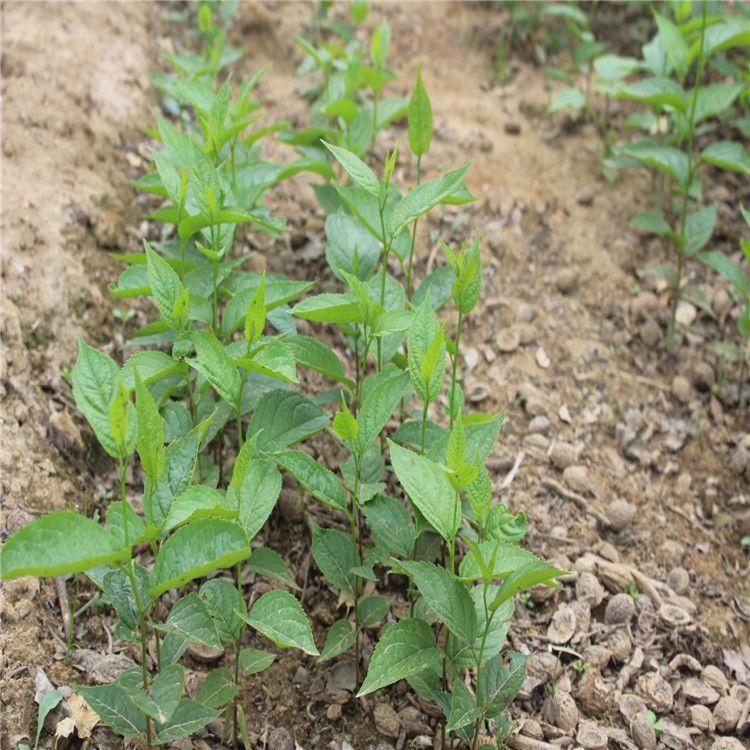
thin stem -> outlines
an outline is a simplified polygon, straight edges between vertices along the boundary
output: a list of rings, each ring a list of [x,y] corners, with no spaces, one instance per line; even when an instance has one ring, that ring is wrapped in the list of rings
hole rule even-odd
[[[454,531],[451,536],[450,549],[450,571],[452,575],[455,575],[455,551],[456,535]],[[457,516],[460,505],[460,494],[458,490],[456,490],[454,500],[453,523],[452,529],[457,529]]]
[[[426,426],[428,407],[429,403],[425,400],[423,407],[422,431],[421,442],[421,454],[424,455],[425,453],[426,439]]]
[[[456,337],[455,345],[456,351],[452,358],[452,372],[450,398],[450,428],[452,429],[454,422],[454,410],[455,388],[456,384],[459,349],[460,338],[462,325],[463,314],[459,308],[459,313]]]
[[[414,222],[411,243],[407,272],[407,298],[410,302],[412,298],[412,277],[413,259],[415,247],[417,228],[419,217],[417,217]],[[421,182],[421,153],[417,159],[417,186],[419,186]]]

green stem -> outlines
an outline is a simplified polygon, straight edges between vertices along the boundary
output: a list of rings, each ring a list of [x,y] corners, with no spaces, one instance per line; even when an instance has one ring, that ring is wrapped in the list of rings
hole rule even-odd
[[[450,546],[450,571],[452,575],[455,575],[455,550],[456,534],[452,532]],[[454,499],[453,522],[452,530],[457,528],[457,516],[460,505],[460,494],[458,490],[456,490]]]
[[[418,221],[419,217],[417,217],[414,222],[407,271],[406,275],[407,279],[407,299],[411,302],[413,289],[412,288],[412,277],[413,259],[415,247]],[[421,182],[421,153],[417,159],[417,186],[419,186]]]
[[[425,401],[423,407],[422,431],[421,440],[421,455],[425,455],[426,437],[426,424],[428,408],[429,403]]]
[[[454,421],[454,406],[455,390],[457,375],[458,358],[459,354],[459,346],[461,333],[463,314],[459,308],[459,313],[455,345],[456,351],[452,358],[452,372],[450,398],[450,428],[452,429]]]

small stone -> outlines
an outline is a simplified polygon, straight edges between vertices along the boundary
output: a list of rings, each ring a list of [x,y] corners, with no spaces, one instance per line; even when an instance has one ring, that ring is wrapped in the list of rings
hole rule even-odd
[[[563,480],[567,486],[576,492],[583,494],[595,494],[593,485],[584,466],[577,465],[573,465],[567,467],[563,472]]]
[[[675,567],[681,565],[685,552],[684,547],[678,542],[674,540],[666,540],[657,551],[656,556],[659,563],[668,567]]]
[[[606,732],[593,722],[588,721],[586,723],[582,721],[579,725],[576,737],[578,744],[586,750],[602,750],[607,747],[609,738]]]
[[[499,352],[510,353],[516,350],[520,344],[520,336],[518,330],[515,328],[509,328],[501,330],[496,339],[496,342]]]
[[[626,593],[620,593],[612,597],[608,603],[605,612],[605,623],[608,625],[613,625],[629,623],[635,613],[635,604],[632,597]]]
[[[729,683],[725,675],[717,666],[711,664],[704,667],[701,671],[701,680],[707,685],[713,688],[723,695],[726,695],[729,689]]]
[[[673,694],[670,684],[656,672],[652,672],[641,675],[636,682],[636,692],[655,713],[665,713],[672,709],[673,701]]]
[[[210,663],[216,661],[224,655],[224,649],[216,649],[209,646],[197,643],[191,643],[188,647],[188,654],[194,658],[197,661],[204,663]]]
[[[716,729],[720,732],[728,733],[733,732],[739,721],[742,710],[742,705],[731,696],[725,696],[720,699],[714,708],[713,713],[713,718],[715,723]]]
[[[549,456],[552,463],[557,469],[563,471],[574,464],[578,459],[578,450],[572,445],[566,442],[556,441],[551,450]]]
[[[533,418],[529,423],[528,430],[531,433],[545,433],[550,427],[550,421],[546,415],[540,415]]]
[[[521,122],[514,118],[509,118],[504,123],[504,132],[509,135],[517,135],[521,134],[522,129]]]
[[[576,201],[579,205],[586,206],[591,206],[594,201],[595,193],[593,189],[589,186],[582,188],[577,194],[576,197]]]
[[[527,303],[523,303],[518,308],[516,314],[516,321],[520,323],[531,323],[534,319],[536,315],[536,311],[534,307]]]
[[[716,290],[713,296],[712,303],[711,301],[712,308],[717,317],[720,317],[731,308],[732,301],[725,288],[721,287]]]
[[[526,346],[532,344],[536,339],[536,330],[534,326],[528,323],[519,323],[516,328],[519,336],[519,341],[521,345]]]
[[[545,369],[549,368],[551,361],[549,357],[545,351],[543,347],[538,347],[535,353],[535,359],[537,364],[540,368]]]
[[[582,572],[579,576],[576,582],[576,596],[578,600],[587,601],[593,609],[600,604],[604,597],[604,589],[601,583],[595,575],[589,572]]]
[[[102,211],[95,220],[94,229],[94,236],[98,244],[103,248],[111,249],[120,248],[124,248],[126,244],[126,227],[124,218],[116,212],[112,211]]]
[[[745,472],[750,460],[750,456],[744,446],[740,445],[736,449],[732,455],[728,466],[730,473],[737,475],[741,475]]]
[[[685,668],[694,672],[701,672],[701,665],[697,658],[690,654],[684,653],[679,653],[669,663],[670,668],[674,670]]]
[[[576,727],[578,723],[578,710],[574,699],[567,693],[557,690],[554,696],[550,697],[549,712],[552,723],[561,729],[567,732],[572,732]]]
[[[545,681],[551,681],[554,673],[555,679],[562,673],[562,666],[554,655],[547,651],[537,651],[531,655],[527,662],[527,670],[530,675],[537,677]]]
[[[330,672],[326,688],[328,693],[334,696],[356,691],[356,673],[354,664],[350,661],[343,661],[337,663]]]
[[[539,722],[533,719],[526,719],[521,728],[520,733],[525,736],[540,740],[544,740],[544,733]]]
[[[658,306],[658,299],[652,292],[643,292],[631,302],[631,312],[637,324],[648,318],[649,314],[657,310]]]
[[[332,703],[328,708],[326,714],[328,721],[335,721],[341,718],[342,714],[342,706],[338,703]]]
[[[655,750],[656,746],[656,737],[655,730],[647,714],[648,713],[638,713],[632,719],[630,723],[630,736],[636,744],[641,750]]]
[[[733,737],[722,736],[716,739],[711,746],[710,750],[746,750],[745,746],[737,739]]]
[[[558,289],[562,294],[567,295],[573,292],[577,286],[578,278],[578,273],[576,269],[572,267],[567,266],[560,269],[555,275],[555,283]]]
[[[686,592],[690,584],[690,579],[688,571],[684,568],[679,566],[672,569],[667,576],[667,584],[676,594],[681,595]]]
[[[681,375],[676,375],[672,381],[672,392],[674,396],[680,403],[685,404],[689,401],[691,388],[689,380],[685,377]]]
[[[576,631],[576,619],[573,611],[568,605],[562,604],[555,613],[549,626],[547,633],[548,641],[554,644],[561,645],[570,640]]]
[[[278,727],[271,732],[268,739],[268,750],[295,750],[295,742],[288,730],[283,727]]]
[[[607,509],[607,514],[611,528],[616,532],[623,530],[628,526],[635,515],[637,510],[636,506],[621,498],[618,498],[611,501]]]
[[[695,320],[697,316],[697,310],[695,306],[683,300],[679,302],[675,314],[676,321],[682,326],[686,327],[691,325]]]
[[[600,645],[593,645],[586,648],[582,654],[584,663],[589,663],[591,667],[600,671],[604,670],[608,666],[612,656],[611,652],[607,647]]]
[[[534,417],[546,414],[546,405],[542,399],[535,397],[530,397],[524,401],[524,410],[529,417]]]
[[[695,705],[691,705],[689,709],[691,724],[702,731],[708,731],[713,732],[715,729],[715,725],[712,713],[707,707],[699,704]]]
[[[632,694],[625,693],[621,697],[619,703],[619,711],[629,724],[634,717],[640,713],[645,715],[648,709],[641,699]]]
[[[603,716],[609,708],[612,691],[602,677],[601,673],[596,669],[590,666],[584,673],[579,683],[576,693],[580,706],[586,714],[592,717]]]
[[[693,383],[696,389],[702,392],[708,392],[714,387],[716,380],[715,373],[711,365],[704,361],[696,363],[692,370]]]
[[[374,709],[373,714],[376,730],[382,735],[387,737],[396,738],[399,736],[400,728],[400,720],[398,715],[392,706],[387,703],[378,703]]]
[[[308,683],[310,678],[308,670],[303,666],[299,665],[292,679],[292,683],[296,685],[303,685]]]
[[[481,358],[479,351],[474,347],[469,347],[464,353],[464,360],[466,367],[470,372],[474,370],[479,363]]]
[[[682,691],[686,698],[693,703],[699,703],[705,705],[712,705],[718,701],[720,696],[714,689],[709,687],[699,679],[694,677],[691,677],[686,679],[682,685]]]
[[[643,324],[639,327],[639,334],[641,339],[648,348],[655,348],[661,340],[662,334],[661,329],[657,322],[652,317],[647,317]]]

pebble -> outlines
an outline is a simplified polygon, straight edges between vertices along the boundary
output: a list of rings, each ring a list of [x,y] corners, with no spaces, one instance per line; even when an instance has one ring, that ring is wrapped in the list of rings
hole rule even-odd
[[[80,431],[66,411],[60,411],[51,413],[49,420],[50,427],[62,441],[65,448],[79,456],[83,450],[83,442]]]
[[[675,628],[689,624],[692,618],[686,609],[677,605],[669,603],[663,603],[659,609],[657,614],[664,624],[669,628]]]
[[[594,190],[589,186],[582,188],[577,194],[576,197],[576,201],[579,205],[586,206],[590,206],[594,203],[595,194]]]
[[[509,135],[520,135],[522,130],[521,122],[514,118],[510,118],[504,122],[504,132]]]
[[[691,325],[695,320],[697,316],[697,308],[693,305],[683,300],[678,305],[675,314],[676,321],[682,326],[686,327]]]
[[[747,468],[750,457],[747,450],[741,445],[737,447],[732,456],[729,463],[729,471],[734,474],[739,475],[743,474]]]
[[[632,739],[641,750],[655,750],[656,746],[656,737],[655,730],[646,712],[636,714],[632,719],[630,723],[630,734]]]
[[[647,708],[641,699],[632,694],[626,693],[621,696],[619,703],[619,710],[622,716],[629,722],[640,713],[645,715],[647,712]]]
[[[387,737],[396,738],[399,736],[400,728],[400,720],[398,715],[392,706],[387,703],[380,703],[375,706],[373,713],[374,721],[376,730],[382,735]]]
[[[215,661],[224,656],[224,649],[216,649],[209,646],[197,643],[191,643],[188,647],[188,653],[197,661],[204,663],[210,663]]]
[[[678,542],[674,540],[666,540],[656,552],[657,560],[659,563],[668,567],[675,567],[681,565],[685,552],[684,547]]]
[[[644,701],[648,707],[652,709],[655,713],[665,713],[672,709],[673,701],[673,694],[670,684],[656,672],[652,672],[641,675],[636,682],[636,692]]]
[[[496,342],[499,352],[510,353],[516,350],[520,344],[520,336],[518,330],[515,328],[508,328],[501,331],[496,338]]]
[[[635,505],[621,498],[617,498],[611,501],[607,509],[607,515],[612,529],[617,532],[621,531],[629,525],[637,510]]]
[[[654,319],[648,316],[639,329],[639,335],[644,344],[649,348],[653,348],[657,346],[661,339],[662,335],[661,329]]]
[[[551,361],[549,357],[543,348],[544,347],[538,347],[535,353],[535,359],[537,363],[540,368],[545,369],[549,368]]]
[[[692,370],[693,382],[696,389],[703,392],[709,391],[714,387],[716,379],[714,370],[708,362],[702,361],[695,364]]]
[[[658,299],[652,292],[643,292],[631,302],[631,313],[637,323],[644,320],[653,312],[658,309]]]
[[[574,464],[578,459],[578,450],[572,444],[565,442],[557,441],[553,445],[549,455],[552,464],[559,470],[563,471]]]
[[[288,730],[282,727],[278,727],[271,732],[268,739],[268,746],[269,750],[295,750],[295,742]]]
[[[585,671],[580,681],[576,696],[583,711],[588,715],[593,717],[605,715],[610,705],[612,694],[612,688],[604,680],[599,670],[590,666]]]
[[[583,655],[583,659],[584,663],[589,663],[591,667],[600,671],[606,669],[611,659],[612,655],[610,650],[604,646],[600,645],[591,645],[584,650]]]
[[[672,569],[667,576],[667,585],[678,595],[684,594],[687,590],[690,583],[690,579],[688,571],[684,568],[679,566]]]
[[[526,323],[519,323],[517,328],[520,344],[525,346],[533,343],[536,338],[536,330],[533,325]]]
[[[733,737],[722,736],[716,739],[711,746],[711,750],[746,750],[745,746],[737,739]]]
[[[577,286],[578,278],[578,271],[574,268],[567,266],[560,269],[555,275],[555,283],[558,289],[562,294],[567,295],[573,292]]]
[[[725,696],[720,699],[714,708],[713,713],[713,717],[717,731],[728,733],[734,731],[739,721],[742,709],[741,705],[737,700],[730,696]]]
[[[577,465],[570,465],[563,472],[563,480],[567,486],[576,492],[583,494],[589,493],[594,494],[594,487],[584,466]]]
[[[718,288],[713,296],[712,303],[712,307],[713,311],[719,319],[723,314],[729,310],[732,304],[732,301],[727,292],[723,287]]]
[[[469,372],[474,370],[479,363],[481,356],[478,350],[474,347],[469,347],[464,353],[464,361]]]
[[[707,707],[699,704],[690,706],[689,710],[691,723],[696,727],[702,731],[708,731],[713,732],[715,729],[715,725],[712,713]]]
[[[553,723],[561,729],[567,732],[573,731],[576,727],[578,723],[578,710],[574,699],[568,694],[558,689],[555,694],[550,700],[550,711]]]
[[[544,402],[540,398],[530,397],[524,401],[524,409],[527,415],[532,418],[546,413],[546,407]]]
[[[327,708],[326,716],[329,721],[335,721],[341,718],[342,713],[342,709],[341,705],[337,703],[333,703]]]
[[[527,303],[522,303],[518,308],[516,312],[516,321],[520,323],[532,323],[536,315],[536,311],[534,307]]]
[[[611,598],[606,607],[605,614],[605,623],[608,625],[615,625],[629,623],[635,614],[635,604],[632,597],[627,593],[620,593]]]
[[[561,645],[567,642],[572,638],[576,631],[576,618],[572,609],[565,604],[562,604],[555,613],[549,626],[547,633],[548,641],[557,645]]]
[[[715,665],[710,664],[701,669],[701,678],[704,683],[717,690],[720,694],[725,695],[729,689],[729,683],[723,672]]]
[[[356,676],[354,664],[350,661],[343,661],[337,663],[330,672],[327,685],[327,692],[333,695],[337,695],[348,692],[354,692],[356,688]]]
[[[691,388],[689,380],[685,377],[681,375],[678,375],[673,378],[671,387],[673,395],[680,403],[685,404],[689,401],[690,397]]]
[[[604,589],[601,583],[593,573],[589,572],[583,572],[579,574],[575,589],[577,599],[583,601],[587,601],[591,607],[596,607],[603,601],[604,595]]]
[[[682,683],[682,691],[685,697],[693,703],[699,703],[705,705],[714,705],[719,699],[719,694],[712,688],[708,686],[699,679],[694,677],[689,677]]]
[[[544,415],[540,415],[533,418],[528,425],[528,431],[531,433],[545,433],[550,427],[550,420]]]

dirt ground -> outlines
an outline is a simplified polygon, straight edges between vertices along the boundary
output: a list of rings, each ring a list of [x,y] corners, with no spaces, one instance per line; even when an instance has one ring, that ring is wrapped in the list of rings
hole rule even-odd
[[[718,735],[738,733],[704,726],[689,677],[734,697],[747,716],[750,661],[750,567],[739,539],[750,533],[750,416],[739,412],[735,368],[719,360],[713,348],[736,330],[731,311],[719,310],[719,323],[685,308],[684,339],[675,354],[666,354],[667,301],[642,269],[664,257],[667,248],[627,227],[632,216],[649,206],[649,179],[636,171],[623,171],[613,186],[599,175],[596,129],[562,115],[547,118],[543,71],[528,60],[514,57],[513,78],[504,88],[490,85],[494,44],[506,17],[490,3],[373,3],[366,30],[387,16],[393,39],[388,65],[399,75],[387,94],[409,97],[420,61],[436,119],[432,148],[421,164],[428,178],[472,160],[466,181],[478,202],[432,215],[420,225],[420,276],[442,261],[430,232],[456,244],[478,229],[486,265],[483,300],[464,326],[465,387],[473,410],[509,411],[490,463],[497,497],[530,519],[525,546],[571,573],[564,592],[547,589],[518,604],[510,639],[514,649],[539,654],[512,713],[530,737],[556,739],[544,693],[559,654],[558,690],[572,693],[580,714],[577,743],[588,747],[581,729],[605,731],[610,747],[632,747],[622,695],[636,694],[663,719],[662,745],[671,748],[709,746]],[[2,3],[2,303],[0,377],[2,539],[44,512],[70,507],[104,510],[117,480],[73,400],[68,378],[77,354],[76,334],[119,359],[120,346],[142,317],[124,323],[112,314],[129,306],[106,291],[121,269],[108,252],[135,250],[153,228],[144,219],[151,202],[129,184],[148,170],[150,141],[138,128],[150,127],[157,100],[147,75],[163,68],[158,52],[184,46],[184,31],[164,20],[169,4],[138,2]],[[433,709],[399,685],[360,701],[335,686],[346,679],[347,661],[320,664],[287,650],[268,672],[245,680],[241,695],[256,748],[430,747],[438,727]],[[35,677],[40,666],[55,686],[96,680],[83,656],[131,652],[113,637],[111,612],[86,610],[75,620],[77,639],[83,647],[66,667],[59,594],[52,580],[19,579],[2,584],[1,748],[36,735]],[[231,40],[249,49],[238,73],[248,75],[273,62],[256,92],[269,119],[306,124],[307,111],[294,70],[303,55],[290,36],[303,31],[312,9],[305,3],[243,3]],[[305,175],[272,189],[268,204],[289,223],[291,240],[257,241],[255,266],[326,281],[323,219]],[[280,510],[263,532],[300,577],[319,648],[332,621],[345,613],[310,563],[308,537],[293,511]],[[704,194],[720,204],[713,249],[736,252],[741,231],[740,202],[750,206],[748,179],[709,174]],[[687,273],[719,307],[724,292],[719,281],[696,263]],[[634,594],[634,618],[618,623],[608,607],[618,591]],[[404,187],[415,184],[416,166],[403,148],[394,177]],[[674,697],[663,707],[649,692],[649,674],[665,679]],[[405,137],[406,123],[399,120],[379,140],[378,156]],[[117,747],[117,739],[100,724],[87,746]],[[217,745],[217,729],[209,727],[184,747]],[[602,596],[582,597],[583,581],[602,581]],[[289,158],[282,146],[266,138],[268,158]],[[385,726],[380,703],[397,711],[396,729]],[[186,659],[196,684],[206,665]],[[612,26],[627,33],[615,6]],[[83,585],[79,607],[95,593]],[[572,631],[561,635],[572,611]],[[581,675],[572,665],[590,663]]]

